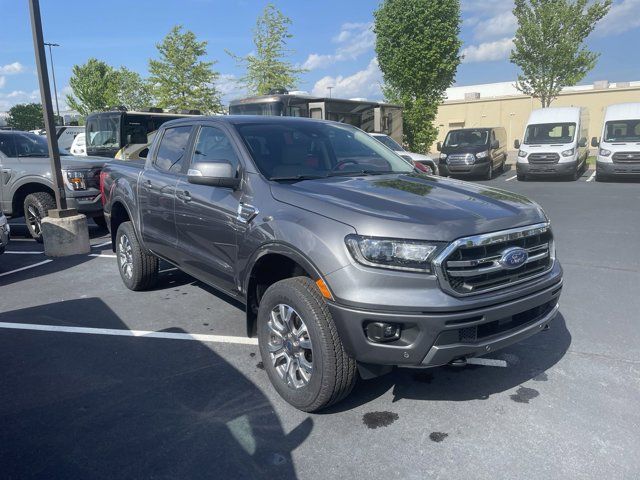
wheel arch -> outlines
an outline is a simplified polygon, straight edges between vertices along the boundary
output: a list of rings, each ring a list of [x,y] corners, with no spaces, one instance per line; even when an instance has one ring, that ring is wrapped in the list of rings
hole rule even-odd
[[[22,216],[23,214],[23,206],[25,198],[30,194],[40,192],[49,193],[55,200],[55,193],[51,185],[38,179],[36,180],[28,180],[21,183],[14,191],[12,195],[11,206],[12,210],[11,215],[15,217]]]

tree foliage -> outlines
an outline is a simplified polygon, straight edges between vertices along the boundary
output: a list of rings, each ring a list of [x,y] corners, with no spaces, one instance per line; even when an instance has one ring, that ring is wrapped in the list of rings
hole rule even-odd
[[[149,61],[150,82],[153,95],[157,100],[159,107],[167,109],[197,109],[209,113],[216,113],[222,111],[220,96],[215,86],[219,74],[212,68],[215,62],[201,60],[207,53],[207,41],[198,41],[196,35],[189,30],[182,32],[182,25],[176,25],[167,35],[162,42],[156,45],[160,59]]]
[[[85,116],[92,112],[101,111],[115,105],[116,101],[114,97],[114,84],[116,81],[116,74],[113,68],[106,63],[95,58],[90,58],[84,65],[75,65],[72,69],[72,75],[69,82],[73,95],[67,95],[67,102],[70,107]]]
[[[240,57],[228,51],[226,52],[246,68],[246,74],[240,81],[247,89],[250,94],[264,95],[273,89],[284,88],[291,89],[295,88],[299,81],[299,76],[307,70],[298,68],[285,59],[293,53],[287,46],[287,41],[293,37],[289,30],[289,26],[292,22],[290,18],[286,16],[271,3],[269,3],[257,21],[253,31],[253,41],[255,48],[255,53]]]
[[[596,1],[586,0],[515,0],[514,14],[518,22],[511,59],[522,71],[518,76],[517,87],[521,92],[539,99],[543,107],[548,107],[564,87],[574,85],[584,78],[587,73],[595,67],[599,54],[589,51],[583,43],[593,30],[598,22],[607,14],[612,4],[611,0]]]
[[[27,104],[17,104],[10,108],[8,112],[7,126],[18,130],[22,130],[26,131],[44,128],[44,124],[43,109],[41,103],[31,103]]]
[[[121,105],[130,110],[139,110],[143,108],[152,106],[154,102],[149,83],[145,80],[136,72],[130,70],[123,66],[119,69],[114,71],[115,74],[113,83],[111,87],[114,100],[116,105]]]
[[[458,0],[384,0],[378,10],[374,11],[377,56],[384,80],[384,93],[388,101],[401,104],[404,108],[404,133],[406,142],[413,151],[426,151],[436,138],[437,130],[433,124],[438,106],[443,99],[445,90],[452,85],[461,58],[459,53],[461,42],[458,36],[460,31],[460,5]]]

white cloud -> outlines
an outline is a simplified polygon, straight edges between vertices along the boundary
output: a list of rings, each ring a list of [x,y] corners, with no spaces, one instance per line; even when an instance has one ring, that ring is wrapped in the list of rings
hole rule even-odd
[[[13,62],[13,63],[0,66],[0,74],[7,75],[20,73],[24,71],[24,67],[21,63],[17,62]]]
[[[602,37],[614,35],[618,34],[640,27],[640,0],[623,0],[614,4],[606,17],[602,19],[596,27],[595,34]]]
[[[343,61],[354,60],[366,53],[372,50],[375,44],[375,36],[372,23],[346,23],[341,26],[341,31],[331,40],[337,45],[334,53],[330,54],[311,53],[301,67],[311,70],[321,68],[325,68],[337,62]]]
[[[6,78],[4,76],[0,76],[0,88],[3,88],[5,86],[6,82]]]
[[[21,90],[15,90],[8,93],[4,93],[0,92],[0,111],[7,111],[13,106],[17,104],[26,103],[40,102],[40,97],[39,90],[35,90],[28,92]]]
[[[511,10],[507,10],[492,17],[479,21],[474,30],[474,36],[477,40],[484,41],[491,39],[498,38],[512,37],[515,33],[517,28],[517,21]]]
[[[472,45],[465,48],[461,52],[464,57],[463,59],[463,63],[472,63],[479,62],[498,61],[508,59],[510,53],[513,48],[513,38],[504,38],[496,41],[482,43],[478,45]]]
[[[239,82],[237,77],[232,74],[221,74],[216,83],[216,87],[221,95],[223,104],[228,104],[230,100],[237,99],[246,96],[246,90]]]
[[[324,97],[329,95],[328,87],[333,87],[332,92],[332,96],[343,98],[363,97],[378,98],[382,96],[381,89],[382,75],[378,65],[378,61],[374,57],[365,69],[348,76],[344,76],[340,75],[335,77],[330,76],[326,76],[317,81],[314,86],[312,91],[312,95]]]

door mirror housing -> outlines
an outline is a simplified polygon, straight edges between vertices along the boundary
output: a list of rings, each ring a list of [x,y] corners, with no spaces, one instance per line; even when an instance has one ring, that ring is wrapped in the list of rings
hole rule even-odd
[[[436,147],[438,152],[442,151],[442,142],[438,142]]]
[[[520,149],[521,144],[519,140],[517,138],[514,142],[514,148],[518,150]]]
[[[234,190],[238,189],[240,185],[240,179],[236,177],[236,171],[229,161],[223,160],[214,162],[197,162],[192,164],[187,173],[187,178],[189,183],[200,185],[204,185],[216,187],[230,188]]]
[[[588,142],[586,137],[582,137],[579,142],[579,147],[583,148],[586,147]]]
[[[599,139],[598,141],[597,137],[593,137],[591,141],[591,146],[595,148],[599,147]]]
[[[493,140],[491,144],[491,149],[498,149],[500,148],[500,144],[499,140]]]
[[[145,148],[141,150],[138,154],[139,158],[144,158],[145,160],[148,156],[149,152],[149,147],[145,147]]]

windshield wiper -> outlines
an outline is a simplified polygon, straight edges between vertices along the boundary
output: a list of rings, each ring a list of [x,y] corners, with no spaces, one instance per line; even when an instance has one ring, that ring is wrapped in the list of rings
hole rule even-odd
[[[410,173],[408,172],[397,172],[390,170],[386,171],[374,170],[361,170],[357,171],[347,171],[343,172],[339,171],[329,173],[328,176],[332,177],[339,176],[352,176],[373,175],[384,175],[400,173]]]
[[[270,177],[269,180],[274,181],[295,181],[310,180],[317,179],[326,178],[326,175],[297,175],[295,176],[288,176],[274,177]]]

